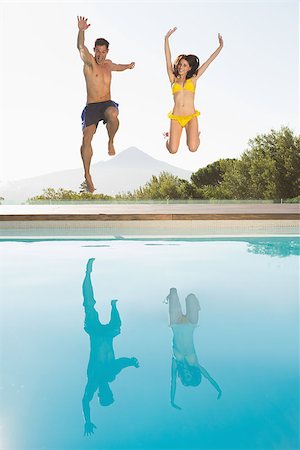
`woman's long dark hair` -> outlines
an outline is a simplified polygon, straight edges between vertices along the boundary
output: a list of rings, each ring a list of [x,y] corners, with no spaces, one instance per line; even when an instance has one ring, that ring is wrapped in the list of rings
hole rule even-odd
[[[179,76],[178,70],[178,66],[181,60],[183,59],[187,61],[191,68],[189,72],[187,73],[186,78],[187,79],[191,78],[192,76],[197,74],[200,62],[199,63],[199,58],[195,55],[188,55],[182,54],[177,57],[174,63],[173,68],[173,72],[176,78]]]
[[[186,364],[177,361],[177,366],[178,376],[184,386],[197,386],[201,383],[202,377],[201,371],[199,367],[195,366],[192,366],[186,363]],[[186,377],[186,373],[188,370],[188,377]]]

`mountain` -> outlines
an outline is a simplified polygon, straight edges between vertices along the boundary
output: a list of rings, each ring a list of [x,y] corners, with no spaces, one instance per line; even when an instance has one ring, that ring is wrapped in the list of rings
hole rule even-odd
[[[91,166],[91,173],[94,184],[97,189],[95,193],[100,193],[112,195],[122,192],[132,191],[141,186],[151,179],[152,175],[159,175],[160,172],[165,171],[184,179],[189,179],[192,172],[187,170],[182,169],[156,159],[134,147],[130,147],[108,161],[99,162]],[[0,196],[5,197],[5,203],[23,202],[32,197],[41,194],[44,188],[63,188],[78,191],[80,184],[84,181],[82,168],[56,172],[36,177],[10,182],[4,182],[0,183]]]

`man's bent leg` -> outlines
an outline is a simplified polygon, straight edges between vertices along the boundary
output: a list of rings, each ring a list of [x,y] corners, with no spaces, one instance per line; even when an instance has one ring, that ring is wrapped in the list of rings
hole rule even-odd
[[[89,192],[93,193],[95,190],[90,173],[90,166],[93,152],[92,149],[91,142],[96,130],[96,125],[93,124],[83,129],[83,138],[81,148],[81,155],[83,162],[84,170],[84,174],[87,185]]]
[[[107,122],[106,126],[109,138],[108,145],[108,154],[112,156],[115,155],[115,151],[113,143],[114,137],[119,127],[118,113],[118,109],[116,107],[110,106],[105,111],[105,121]]]

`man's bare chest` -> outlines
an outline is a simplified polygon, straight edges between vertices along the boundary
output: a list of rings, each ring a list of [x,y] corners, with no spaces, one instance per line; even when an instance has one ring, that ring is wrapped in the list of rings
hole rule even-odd
[[[85,76],[87,80],[88,81],[93,83],[100,84],[109,85],[111,81],[111,72],[108,70],[96,67],[91,70],[86,71]]]

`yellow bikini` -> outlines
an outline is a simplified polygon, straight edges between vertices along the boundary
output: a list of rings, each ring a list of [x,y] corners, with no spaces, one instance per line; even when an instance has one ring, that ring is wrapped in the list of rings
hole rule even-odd
[[[175,120],[180,124],[182,128],[186,126],[186,125],[191,119],[200,115],[200,112],[196,110],[195,113],[192,114],[187,116],[182,116],[174,115],[170,112],[168,115],[169,118]]]
[[[170,112],[168,115],[169,118],[177,121],[181,126],[181,127],[185,127],[188,122],[194,117],[200,116],[200,112],[196,110],[193,114],[186,116],[181,116],[175,115]],[[191,92],[195,92],[195,86],[191,79],[189,79],[191,78],[187,79],[183,86],[176,82],[172,85],[172,93],[174,94],[182,90],[187,90]]]
[[[187,90],[191,92],[195,92],[195,86],[190,77],[189,79],[187,79],[183,86],[176,82],[172,85],[172,93],[174,94],[178,92],[179,91],[183,90]]]

